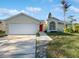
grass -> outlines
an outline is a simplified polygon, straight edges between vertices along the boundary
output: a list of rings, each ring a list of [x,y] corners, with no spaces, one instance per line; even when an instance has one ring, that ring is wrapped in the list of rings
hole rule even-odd
[[[49,35],[53,40],[48,44],[47,53],[47,57],[50,58],[78,58],[79,56],[79,33],[71,33],[73,34],[69,33],[63,33],[57,32],[53,32],[51,33],[47,33],[47,35]]]

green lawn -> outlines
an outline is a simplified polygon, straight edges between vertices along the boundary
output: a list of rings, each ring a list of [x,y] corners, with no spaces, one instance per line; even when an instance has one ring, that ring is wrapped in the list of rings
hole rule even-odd
[[[66,33],[59,33],[55,32],[57,33],[54,32],[52,33],[47,33],[53,40],[48,44],[47,53],[47,57],[52,58],[76,58],[77,57],[78,59],[79,55],[79,34],[77,33],[68,34]]]

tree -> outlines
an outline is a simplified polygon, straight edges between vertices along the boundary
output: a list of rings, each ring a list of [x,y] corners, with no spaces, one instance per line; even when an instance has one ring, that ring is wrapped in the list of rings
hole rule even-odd
[[[53,17],[52,16],[51,12],[49,12],[48,17],[49,18]]]
[[[71,27],[72,31],[73,30],[73,26],[74,26],[73,22],[77,20],[73,17],[75,16],[69,16],[68,18],[70,19]]]
[[[65,0],[61,0],[61,3],[63,7],[64,19],[64,28],[67,28],[66,19],[66,13],[68,10],[68,9],[71,5]]]

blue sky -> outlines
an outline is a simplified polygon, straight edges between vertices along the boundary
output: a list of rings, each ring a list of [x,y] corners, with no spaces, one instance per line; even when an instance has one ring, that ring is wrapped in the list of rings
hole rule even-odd
[[[63,12],[60,2],[62,0],[0,0],[0,19],[4,19],[8,17],[10,17],[21,12],[25,13],[30,16],[34,17],[40,20],[46,20],[49,12],[53,13],[52,14],[52,16],[56,17],[62,20],[63,20]],[[70,15],[74,15],[74,18],[77,19],[78,23],[79,22],[78,18],[79,20],[79,7],[78,3],[79,5],[79,0],[68,0],[68,1],[71,5],[71,7],[69,9],[67,13],[67,17]]]

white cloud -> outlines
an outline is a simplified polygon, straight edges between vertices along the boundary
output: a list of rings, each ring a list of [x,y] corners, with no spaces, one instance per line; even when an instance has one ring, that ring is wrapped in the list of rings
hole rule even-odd
[[[76,13],[79,13],[79,8],[77,8],[73,6],[71,6],[70,9],[71,10]]]
[[[37,13],[41,11],[42,11],[42,9],[38,7],[27,7],[26,10],[33,13]]]
[[[24,13],[29,14],[29,12],[25,10],[22,10],[18,11]]]
[[[19,11],[15,9],[12,9],[0,8],[0,16],[10,15],[17,14]]]
[[[62,7],[59,3],[59,5],[55,5],[51,11],[54,13],[62,13],[63,11]]]
[[[29,13],[25,10],[21,10],[13,9],[1,8],[0,9],[0,16],[11,16],[17,14],[21,12],[28,14]]]
[[[22,10],[12,9],[4,8],[0,8],[0,17],[7,17],[15,15],[22,12],[22,13],[29,14],[35,13],[39,13],[42,9],[37,7],[38,8],[34,7],[27,7],[26,9]]]
[[[74,0],[72,1],[79,2],[79,0]]]

